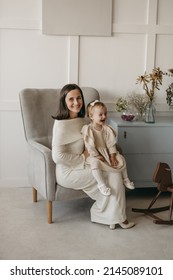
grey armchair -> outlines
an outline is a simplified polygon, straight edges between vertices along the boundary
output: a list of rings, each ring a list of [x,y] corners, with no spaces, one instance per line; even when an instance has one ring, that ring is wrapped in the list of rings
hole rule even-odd
[[[82,191],[80,191],[64,188],[56,183],[55,170],[55,164],[52,159],[51,145],[52,143],[52,130],[54,121],[51,116],[55,114],[57,110],[59,102],[59,95],[60,89],[24,89],[19,93],[19,97],[25,136],[28,146],[28,178],[33,190],[33,201],[37,203],[37,190],[47,202],[47,209],[48,223],[52,223],[52,201],[63,201],[86,197],[86,194]],[[82,89],[86,104],[96,99],[99,99],[99,94],[96,89],[88,87],[83,87]]]

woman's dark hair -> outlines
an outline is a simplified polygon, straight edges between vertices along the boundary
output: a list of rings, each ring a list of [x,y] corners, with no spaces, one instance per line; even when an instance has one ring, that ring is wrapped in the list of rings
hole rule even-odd
[[[67,119],[70,117],[68,108],[67,107],[65,99],[67,95],[70,91],[75,90],[77,89],[80,93],[82,98],[83,104],[83,105],[80,112],[78,113],[78,117],[83,118],[85,115],[85,104],[82,90],[81,89],[78,85],[74,84],[67,84],[61,89],[60,94],[59,107],[58,111],[55,116],[52,116],[53,118],[58,120]]]

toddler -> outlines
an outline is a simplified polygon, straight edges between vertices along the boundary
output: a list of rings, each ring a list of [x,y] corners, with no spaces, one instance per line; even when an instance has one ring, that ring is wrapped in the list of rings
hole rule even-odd
[[[105,124],[107,117],[107,109],[104,103],[96,100],[88,104],[87,109],[87,115],[90,120],[90,124],[84,125],[81,132],[82,132],[86,150],[88,151],[89,155],[86,160],[86,163],[90,164],[94,178],[96,179],[98,188],[103,195],[108,196],[111,194],[111,189],[107,186],[103,176],[103,171],[118,172],[121,170],[122,175],[123,183],[126,187],[130,189],[134,189],[134,184],[129,179],[127,174],[126,163],[124,157],[117,151],[116,146],[116,134],[112,127]]]

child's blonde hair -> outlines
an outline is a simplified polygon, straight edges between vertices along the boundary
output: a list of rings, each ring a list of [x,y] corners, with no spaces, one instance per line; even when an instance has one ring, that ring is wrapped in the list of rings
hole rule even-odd
[[[94,108],[104,108],[107,112],[107,108],[106,105],[102,102],[98,100],[97,100],[90,102],[87,106],[87,117],[90,117],[88,118],[92,117],[93,112],[94,110]]]

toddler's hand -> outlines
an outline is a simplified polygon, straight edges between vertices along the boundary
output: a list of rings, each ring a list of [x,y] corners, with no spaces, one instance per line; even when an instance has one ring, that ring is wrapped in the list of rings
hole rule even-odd
[[[115,155],[114,154],[110,156],[111,165],[113,168],[117,168],[118,162]]]

